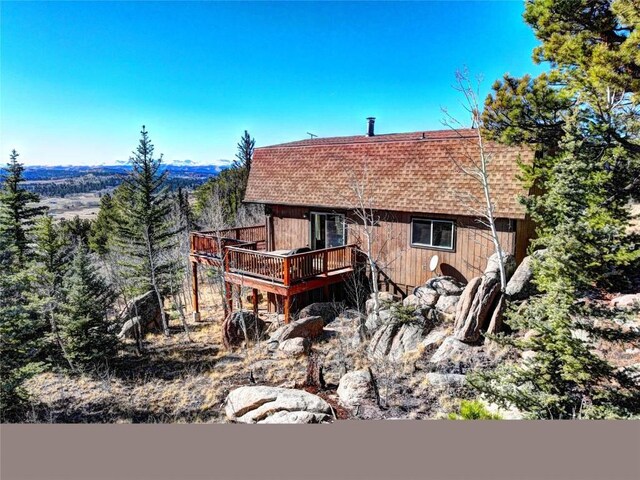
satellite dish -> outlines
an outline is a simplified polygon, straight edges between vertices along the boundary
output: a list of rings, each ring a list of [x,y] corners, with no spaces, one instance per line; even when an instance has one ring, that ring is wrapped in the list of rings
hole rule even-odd
[[[438,255],[433,255],[430,260],[429,267],[430,271],[433,272],[435,271],[437,267],[439,262],[439,258]]]

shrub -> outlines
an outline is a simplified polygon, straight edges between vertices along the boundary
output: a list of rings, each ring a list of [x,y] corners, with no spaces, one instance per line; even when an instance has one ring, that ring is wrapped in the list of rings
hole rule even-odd
[[[483,403],[478,400],[462,400],[459,407],[460,412],[459,414],[451,413],[447,416],[451,420],[499,420],[503,418],[500,415],[489,412]]]

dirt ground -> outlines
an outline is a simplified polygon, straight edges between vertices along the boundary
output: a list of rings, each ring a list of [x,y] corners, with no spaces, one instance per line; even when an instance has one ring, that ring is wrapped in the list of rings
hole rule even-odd
[[[425,380],[424,355],[420,350],[408,356],[401,363],[370,362],[365,355],[366,343],[355,349],[340,335],[328,335],[313,343],[312,353],[319,359],[326,384],[325,388],[305,387],[308,357],[288,358],[277,352],[269,352],[265,341],[247,348],[227,350],[223,347],[221,326],[223,317],[219,294],[204,285],[201,289],[201,322],[188,321],[189,337],[185,335],[179,319],[172,319],[169,336],[150,334],[145,338],[143,355],[138,355],[131,340],[125,341],[118,356],[107,369],[73,376],[65,372],[45,372],[28,381],[27,388],[32,397],[32,408],[28,421],[50,423],[214,423],[225,422],[224,401],[231,389],[246,385],[266,385],[305,389],[322,397],[332,405],[337,413],[337,420],[358,419],[423,419],[442,418],[457,408],[461,398],[473,398],[475,394],[466,388],[435,389]],[[350,411],[339,406],[336,390],[341,376],[349,370],[371,367],[376,377],[382,408],[367,408]],[[634,365],[640,360],[640,346],[636,340],[628,342],[607,342],[598,344],[598,350],[616,366]],[[275,328],[281,320],[266,311],[266,304],[261,304],[260,316]]]
[[[223,314],[217,298],[202,288],[202,322],[188,321],[189,339],[185,334],[179,320],[173,318],[168,338],[161,334],[149,334],[145,339],[145,354],[137,356],[132,341],[126,341],[118,357],[107,369],[79,375],[70,375],[65,372],[46,372],[31,379],[26,386],[32,397],[31,422],[73,423],[208,423],[225,422],[224,401],[230,390],[250,384],[303,388],[322,397],[333,406],[339,420],[371,417],[371,412],[347,411],[338,404],[336,390],[340,378],[347,371],[369,365],[362,347],[354,349],[343,344],[343,338],[326,337],[314,343],[312,352],[319,358],[322,365],[326,388],[304,387],[307,369],[307,357],[291,358],[267,350],[265,343],[230,351],[223,348],[221,326]],[[415,374],[415,358],[401,365],[386,365],[378,363],[375,367],[383,409],[375,412],[374,418],[431,418],[456,406],[456,392],[431,392],[422,374]],[[260,315],[267,321],[278,321],[261,308]]]

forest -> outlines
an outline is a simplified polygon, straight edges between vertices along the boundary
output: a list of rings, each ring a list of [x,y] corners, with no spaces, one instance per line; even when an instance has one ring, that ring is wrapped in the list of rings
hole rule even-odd
[[[206,182],[198,191],[196,202],[190,201],[189,194],[170,177],[170,172],[154,154],[154,147],[143,125],[140,141],[130,160],[130,171],[118,179],[119,186],[101,197],[99,214],[94,221],[78,219],[54,221],[45,207],[38,206],[39,195],[25,186],[24,167],[18,160],[19,153],[14,150],[4,171],[1,195],[1,247],[2,277],[0,311],[2,315],[2,421],[17,420],[24,416],[26,396],[21,384],[27,378],[45,370],[65,370],[74,374],[88,372],[93,374],[109,367],[118,350],[117,330],[124,310],[128,308],[131,298],[153,290],[157,302],[171,301],[171,307],[184,322],[185,292],[188,268],[188,233],[200,227],[211,202],[219,202],[224,225],[234,226],[241,221],[251,221],[256,212],[240,205],[255,142],[246,131],[239,146],[238,157],[232,166]],[[142,354],[144,347],[140,332],[135,332],[137,354]],[[163,330],[168,334],[168,321],[162,308]]]
[[[530,251],[544,250],[544,255],[530,255],[536,292],[524,302],[505,301],[505,332],[486,336],[485,350],[500,350],[502,356],[492,364],[478,363],[464,372],[464,388],[455,387],[436,398],[423,377],[435,373],[418,357],[399,365],[368,361],[360,353],[370,339],[360,339],[357,348],[337,337],[314,348],[305,361],[279,363],[250,348],[226,354],[222,349],[221,312],[212,308],[212,331],[190,321],[189,232],[200,229],[218,230],[263,222],[261,207],[242,204],[256,141],[245,131],[240,139],[235,163],[197,188],[191,199],[184,188],[170,189],[171,181],[144,125],[130,160],[130,170],[112,193],[103,195],[96,220],[54,221],[38,203],[38,194],[25,186],[24,168],[15,149],[3,174],[0,201],[0,329],[2,422],[47,421],[221,421],[220,409],[231,388],[252,384],[302,386],[333,395],[342,378],[356,368],[366,373],[375,395],[377,418],[427,418],[484,419],[505,418],[506,410],[515,409],[520,418],[550,419],[607,418],[637,418],[640,413],[640,300],[640,236],[631,207],[640,200],[640,16],[636,0],[575,0],[568,9],[546,0],[527,1],[524,17],[540,42],[532,56],[550,68],[538,77],[505,75],[494,82],[474,125],[490,140],[513,145],[528,145],[537,152],[533,165],[521,165],[521,180],[533,193],[520,199],[537,228]],[[53,388],[63,380],[74,381],[83,405],[71,414],[38,405],[27,387],[32,380]],[[145,338],[139,325],[131,323],[132,338],[122,342],[117,333],[145,294],[160,314],[159,335]],[[415,312],[405,305],[389,306],[390,317],[401,324],[413,323]],[[624,293],[636,297],[626,308],[612,308],[611,301]],[[354,418],[345,409],[335,404],[334,418]],[[111,400],[92,403],[88,392],[97,392]],[[211,303],[221,304],[220,291],[211,288]],[[205,280],[216,287],[215,271]],[[112,403],[118,389],[120,404]],[[497,414],[488,404],[502,408]]]

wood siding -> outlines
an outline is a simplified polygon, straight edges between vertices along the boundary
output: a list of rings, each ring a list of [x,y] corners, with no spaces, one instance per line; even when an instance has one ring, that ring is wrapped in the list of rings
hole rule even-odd
[[[272,206],[274,238],[274,245],[273,250],[282,250],[308,246],[310,240],[309,209],[301,207]],[[307,218],[303,218],[306,214]]]
[[[449,275],[465,281],[481,274],[485,267],[489,256],[493,253],[494,249],[489,230],[472,217],[422,214],[415,214],[408,212],[379,212],[380,221],[377,230],[378,242],[373,249],[381,252],[380,256],[386,278],[382,278],[384,287],[389,290],[405,294],[435,275]],[[308,245],[310,240],[309,212],[324,210],[301,207],[277,206],[272,206],[275,249],[291,249]],[[453,250],[448,250],[411,246],[411,218],[426,218],[451,220],[455,222],[454,245]],[[509,253],[516,255],[518,263],[524,257],[532,228],[530,220],[499,219],[497,225],[503,249]],[[347,228],[346,243],[360,243],[362,239],[362,227],[350,213],[343,211],[335,211],[347,216]],[[431,257],[437,254],[439,258],[439,265],[435,273],[430,272],[428,267]]]

